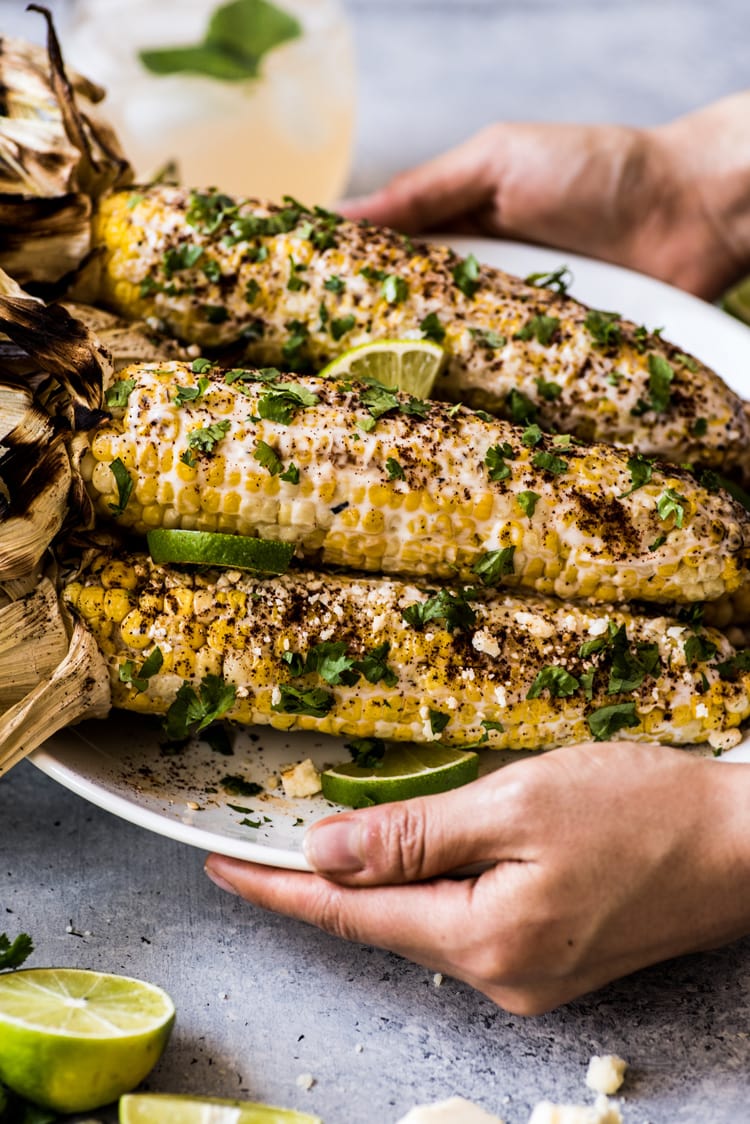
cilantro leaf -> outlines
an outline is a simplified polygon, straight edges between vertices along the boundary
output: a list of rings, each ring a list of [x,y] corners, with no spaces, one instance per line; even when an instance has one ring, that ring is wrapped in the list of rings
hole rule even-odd
[[[333,275],[324,281],[324,289],[337,294],[345,291],[346,285],[344,280],[339,275]]]
[[[521,510],[531,519],[533,517],[537,502],[541,498],[539,494],[531,490],[527,490],[519,493],[516,497],[516,502]]]
[[[548,381],[542,376],[538,376],[535,380],[540,396],[547,401],[554,401],[562,394],[562,388],[560,384],[553,381]]]
[[[526,699],[535,699],[539,697],[544,689],[548,689],[551,698],[566,698],[574,694],[579,688],[580,684],[578,679],[572,675],[563,667],[551,665],[540,670],[526,695]]]
[[[287,684],[283,684],[279,686],[280,700],[272,705],[272,711],[296,715],[305,715],[313,717],[325,717],[335,704],[335,698],[331,692],[321,688],[303,689],[299,690]]]
[[[123,514],[130,498],[133,487],[133,481],[124,463],[118,456],[109,466],[114,478],[118,493],[118,503],[109,503],[109,507],[115,517],[119,516]]]
[[[385,278],[382,284],[382,294],[386,301],[391,304],[398,304],[403,302],[407,298],[409,290],[407,281],[395,274],[389,274]]]
[[[675,527],[679,529],[683,527],[686,499],[672,488],[667,488],[658,498],[656,507],[660,518],[665,521],[671,516],[674,516],[675,522]]]
[[[706,637],[696,633],[689,637],[684,646],[684,654],[686,662],[689,666],[693,666],[695,663],[707,661],[712,659],[718,654],[718,649],[716,645]]]
[[[198,450],[207,454],[212,453],[214,447],[227,433],[231,424],[228,419],[221,422],[212,423],[208,426],[191,430],[187,436],[187,449],[180,459],[191,467],[197,462],[193,450]]]
[[[431,621],[442,620],[447,631],[451,632],[463,629],[467,630],[472,628],[476,621],[476,613],[468,602],[464,593],[454,594],[447,590],[440,590],[437,594],[422,602],[415,602],[402,611],[402,617],[410,626],[420,631]]]
[[[183,243],[175,247],[171,247],[165,252],[162,264],[163,271],[168,278],[172,277],[174,273],[189,269],[196,265],[204,253],[203,247],[195,244]]]
[[[257,783],[248,781],[240,775],[226,775],[218,782],[225,792],[230,795],[249,797],[259,795],[263,790],[262,786]],[[235,806],[233,810],[244,812],[251,810]]]
[[[34,949],[31,937],[25,933],[21,933],[11,942],[6,933],[0,933],[0,970],[16,969],[21,966]]]
[[[480,270],[479,263],[474,254],[470,254],[467,258],[459,262],[452,270],[452,275],[454,282],[460,291],[469,299],[473,298],[479,286],[479,274]]]
[[[745,649],[737,652],[727,660],[717,664],[716,668],[722,680],[734,682],[741,673],[750,671],[750,649]]]
[[[334,340],[338,341],[355,326],[356,321],[354,314],[350,314],[344,317],[331,319],[329,329]]]
[[[483,329],[470,328],[469,330],[471,335],[479,345],[489,350],[495,350],[503,348],[507,342],[506,337],[490,329],[485,330]]]
[[[236,690],[233,684],[226,683],[222,677],[208,673],[201,681],[198,692],[189,682],[183,682],[165,717],[164,728],[170,740],[181,740],[204,729],[212,722],[221,717],[233,706],[236,696]]]
[[[273,448],[263,440],[259,440],[256,444],[253,454],[253,458],[262,466],[266,468],[271,476],[277,475],[281,473],[283,468],[283,463]]]
[[[569,469],[568,462],[544,450],[540,450],[532,457],[532,464],[537,467],[549,472],[554,475],[558,475],[566,473]]]
[[[118,673],[120,681],[133,687],[138,694],[147,690],[148,680],[160,670],[163,664],[163,653],[159,647],[155,646],[142,664],[138,672],[135,671],[135,665],[133,661],[127,660],[119,666]]]
[[[495,585],[505,576],[514,572],[514,562],[515,544],[498,550],[488,552],[480,556],[474,564],[472,570],[485,585]]]
[[[189,402],[195,401],[201,397],[211,384],[209,379],[204,376],[199,378],[196,386],[177,387],[177,392],[174,401],[177,406],[182,406]]]
[[[640,725],[640,718],[635,709],[635,702],[613,704],[599,708],[590,713],[587,717],[587,722],[591,733],[595,740],[599,741],[607,739],[622,729],[634,727]]]
[[[621,341],[620,313],[592,309],[587,314],[584,321],[584,326],[595,344],[605,350],[617,347]]]
[[[451,715],[429,708],[428,709],[429,719],[431,731],[434,735],[440,734],[447,726],[451,719]]]
[[[521,439],[522,443],[528,447],[534,447],[542,441],[543,437],[542,429],[535,423],[526,428],[522,434]]]
[[[525,279],[525,283],[538,287],[542,287],[551,289],[562,295],[566,293],[573,281],[573,274],[567,266],[563,265],[556,270],[551,272],[537,272],[529,274]]]
[[[319,398],[317,394],[298,384],[291,383],[275,385],[258,399],[258,413],[261,418],[289,425],[299,410],[318,404]]]
[[[706,435],[708,428],[708,420],[704,417],[696,417],[690,425],[689,430],[691,436],[701,437]]]
[[[360,767],[376,769],[381,766],[386,750],[386,743],[381,739],[376,737],[357,738],[345,744],[351,755],[353,762]]]
[[[401,480],[405,479],[405,475],[404,470],[400,463],[393,457],[390,457],[386,459],[385,465],[389,480],[401,479]]]
[[[512,420],[517,424],[531,424],[536,420],[537,414],[537,409],[533,402],[522,392],[514,388],[509,393],[506,400],[506,404]]]
[[[136,385],[136,379],[124,379],[116,382],[105,391],[105,400],[107,405],[114,408],[122,407],[126,406],[130,395]]]
[[[300,476],[299,468],[292,462],[290,462],[286,469],[280,473],[279,478],[281,480],[295,485],[299,484]]]
[[[437,314],[433,312],[423,318],[420,323],[420,327],[424,338],[432,340],[440,345],[445,338],[446,331],[441,323]]]
[[[191,371],[195,374],[202,375],[211,369],[213,365],[212,361],[204,357],[197,357],[191,364]]]
[[[525,341],[535,339],[543,346],[549,346],[559,329],[560,323],[559,318],[542,314],[534,316],[515,334],[514,338]]]
[[[621,494],[618,498],[624,498],[628,496],[651,481],[653,472],[653,461],[639,453],[636,453],[628,459],[627,466],[631,479],[631,488],[626,492]]]
[[[639,399],[636,405],[630,412],[635,416],[639,416],[650,410],[659,413],[663,413],[669,408],[671,397],[671,384],[674,378],[674,370],[664,357],[654,353],[649,353],[647,362],[649,371],[648,387],[650,396],[649,400]]]
[[[390,643],[385,641],[366,652],[362,659],[355,662],[354,666],[365,678],[368,682],[376,684],[382,681],[388,688],[394,687],[398,682],[398,676],[388,664],[387,660],[390,650]]]
[[[353,658],[347,655],[347,644],[343,641],[324,641],[308,649],[304,669],[305,673],[316,673],[332,686],[343,684],[352,685],[358,677],[351,674],[355,662]]]
[[[490,446],[485,454],[484,463],[487,467],[489,479],[494,482],[499,482],[511,476],[511,469],[505,462],[506,458],[513,460],[515,456],[513,449],[506,441],[499,445]]]

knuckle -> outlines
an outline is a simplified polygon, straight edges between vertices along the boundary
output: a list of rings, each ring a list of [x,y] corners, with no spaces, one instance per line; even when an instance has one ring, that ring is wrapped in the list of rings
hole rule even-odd
[[[416,802],[405,802],[393,807],[385,817],[379,819],[375,830],[379,836],[377,850],[383,868],[391,879],[407,882],[420,877],[425,868],[426,853],[424,816],[420,804]]]
[[[350,940],[356,939],[346,915],[344,894],[338,887],[321,879],[321,884],[317,891],[317,895],[313,900],[310,910],[310,919],[317,927],[330,934],[341,939]]]

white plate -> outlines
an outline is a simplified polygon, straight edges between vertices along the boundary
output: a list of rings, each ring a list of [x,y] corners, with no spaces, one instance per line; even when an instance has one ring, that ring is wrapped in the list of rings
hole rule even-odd
[[[103,722],[92,722],[58,733],[32,755],[31,761],[49,776],[95,804],[139,826],[205,850],[292,869],[307,869],[301,848],[305,826],[340,809],[321,798],[289,800],[271,790],[250,798],[226,793],[222,778],[235,775],[262,785],[284,765],[309,757],[319,766],[347,759],[343,740],[307,734],[286,735],[263,727],[236,735],[233,757],[223,757],[202,742],[194,742],[179,756],[164,755],[157,724],[120,712]],[[451,241],[458,251],[521,276],[567,264],[575,275],[571,294],[596,307],[616,311],[651,328],[664,327],[664,334],[717,370],[736,391],[750,398],[750,330],[713,306],[651,278],[604,263],[541,247],[480,239],[456,238]],[[519,755],[482,754],[482,771],[488,771]],[[750,745],[741,745],[720,760],[750,760]]]

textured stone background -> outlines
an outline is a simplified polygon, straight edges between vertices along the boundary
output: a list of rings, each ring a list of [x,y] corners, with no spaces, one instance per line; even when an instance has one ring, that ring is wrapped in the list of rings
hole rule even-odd
[[[618,1051],[633,1063],[626,1089],[627,1124],[732,1124],[749,1119],[750,941],[648,970],[545,1017],[526,1021],[509,1015],[451,979],[435,989],[430,973],[383,952],[341,943],[305,926],[264,914],[218,892],[202,875],[203,855],[117,820],[63,790],[25,763],[0,783],[0,930],[28,929],[38,943],[34,962],[77,965],[136,974],[168,987],[180,1010],[173,1044],[150,1080],[152,1090],[245,1096],[316,1111],[330,1124],[390,1124],[414,1102],[461,1093],[504,1115],[508,1124],[525,1124],[532,1103],[543,1096],[566,1101],[584,1098],[584,1070],[591,1052]],[[749,83],[750,6],[746,0],[628,0],[527,0],[523,2],[400,0],[349,0],[360,64],[358,137],[351,185],[357,191],[372,187],[394,171],[443,148],[497,117],[655,123]],[[22,14],[23,4],[0,3],[0,30],[35,33],[39,18]],[[306,1094],[294,1082],[305,1071],[316,1076],[316,1085]]]

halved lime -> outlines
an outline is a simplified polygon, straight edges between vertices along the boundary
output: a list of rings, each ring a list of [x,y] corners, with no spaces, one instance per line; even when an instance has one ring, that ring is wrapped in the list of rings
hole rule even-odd
[[[294,544],[245,536],[188,530],[160,528],[147,532],[147,544],[152,559],[158,563],[184,563],[252,570],[278,574],[286,572],[294,553]]]
[[[326,378],[350,378],[359,380],[374,379],[387,387],[401,390],[420,398],[429,398],[445,357],[444,349],[430,340],[380,340],[355,347],[346,351],[331,362],[320,372],[320,376]]]
[[[263,1104],[241,1101],[155,1094],[124,1095],[119,1102],[119,1124],[322,1124],[319,1118],[307,1114]]]
[[[176,1012],[169,996],[156,986],[132,978],[70,968],[22,970],[0,975],[0,1080],[12,1090],[35,1104],[64,1113],[87,1111],[109,1103],[139,1084],[155,1065],[167,1043]]]
[[[354,807],[383,803],[447,791],[477,779],[479,757],[475,752],[455,750],[439,745],[415,746],[389,746],[378,766],[362,766],[353,762],[343,763],[323,772],[321,778],[323,795],[332,802]]]
[[[731,314],[746,323],[750,323],[750,278],[746,278],[724,295],[722,302],[724,309]]]

